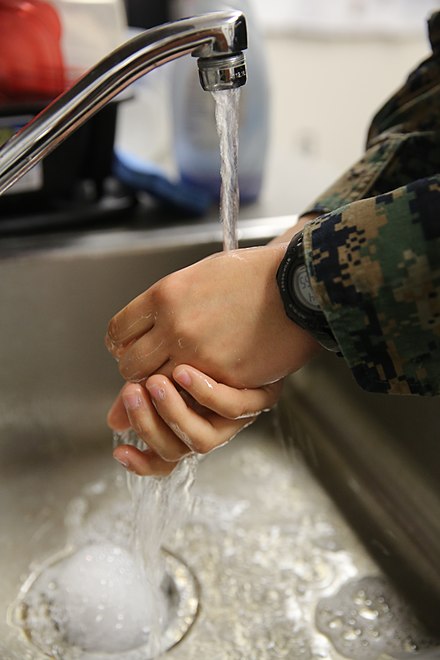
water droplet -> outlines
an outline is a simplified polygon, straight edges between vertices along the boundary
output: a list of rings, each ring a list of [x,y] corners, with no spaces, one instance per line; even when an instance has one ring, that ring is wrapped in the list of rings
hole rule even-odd
[[[348,630],[344,632],[342,636],[344,640],[349,641],[353,641],[357,639],[357,635],[355,630],[351,629],[348,629]]]
[[[359,615],[363,618],[371,621],[377,619],[379,615],[378,611],[370,608],[368,607],[363,607],[359,609]]]

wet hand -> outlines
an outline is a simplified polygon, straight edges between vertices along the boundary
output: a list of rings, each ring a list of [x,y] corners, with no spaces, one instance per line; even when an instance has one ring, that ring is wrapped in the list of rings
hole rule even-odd
[[[217,381],[236,388],[257,388],[278,380],[299,368],[319,350],[319,346],[311,336],[293,323],[286,316],[276,283],[276,272],[286,249],[285,244],[243,249],[215,255],[168,276],[158,282],[131,302],[110,321],[106,341],[109,350],[118,359],[120,372],[125,379],[134,382],[141,382],[157,372],[170,377],[176,365],[187,363],[207,374]]]
[[[131,445],[119,445],[114,451],[114,457],[126,468],[140,475],[165,475],[170,473],[184,456],[192,452],[205,454],[226,443],[257,418],[261,411],[273,407],[279,397],[282,386],[281,381],[259,389],[238,390],[217,382],[191,366],[180,365],[173,371],[173,378],[179,389],[167,376],[155,375],[142,384],[128,383],[124,386],[108,414],[108,423],[115,431],[124,431],[132,428],[148,447],[143,451]]]

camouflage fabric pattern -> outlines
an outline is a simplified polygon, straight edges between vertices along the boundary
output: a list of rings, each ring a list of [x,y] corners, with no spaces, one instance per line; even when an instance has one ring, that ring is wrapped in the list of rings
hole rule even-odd
[[[304,228],[304,240],[307,265],[313,286],[345,358],[359,384],[368,391],[407,394],[440,394],[440,11],[430,19],[429,28],[433,54],[410,75],[406,83],[374,117],[368,136],[365,156],[305,211],[323,213]]]
[[[440,175],[410,184],[390,193],[350,204],[308,224],[305,242],[307,263],[314,287],[343,354],[359,384],[368,391],[408,394],[440,394],[440,224],[431,209],[440,209]]]

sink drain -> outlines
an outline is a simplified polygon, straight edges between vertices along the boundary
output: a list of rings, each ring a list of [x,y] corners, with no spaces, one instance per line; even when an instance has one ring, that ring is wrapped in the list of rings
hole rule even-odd
[[[170,552],[163,552],[164,572],[159,593],[153,599],[148,581],[140,576],[128,551],[108,543],[99,543],[63,552],[53,557],[31,575],[22,587],[17,601],[11,609],[11,623],[21,628],[29,643],[51,658],[58,660],[100,660],[104,657],[122,660],[144,660],[162,654],[180,642],[187,633],[196,619],[199,603],[199,591],[197,581],[186,564]]]

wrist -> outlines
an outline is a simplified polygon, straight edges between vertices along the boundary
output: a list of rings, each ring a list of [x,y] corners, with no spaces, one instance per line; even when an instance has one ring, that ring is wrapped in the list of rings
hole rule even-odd
[[[277,282],[285,312],[289,319],[308,332],[322,346],[328,350],[335,351],[339,350],[337,343],[318,300],[314,292],[305,262],[304,247],[302,230],[294,236],[288,246],[277,272]]]

